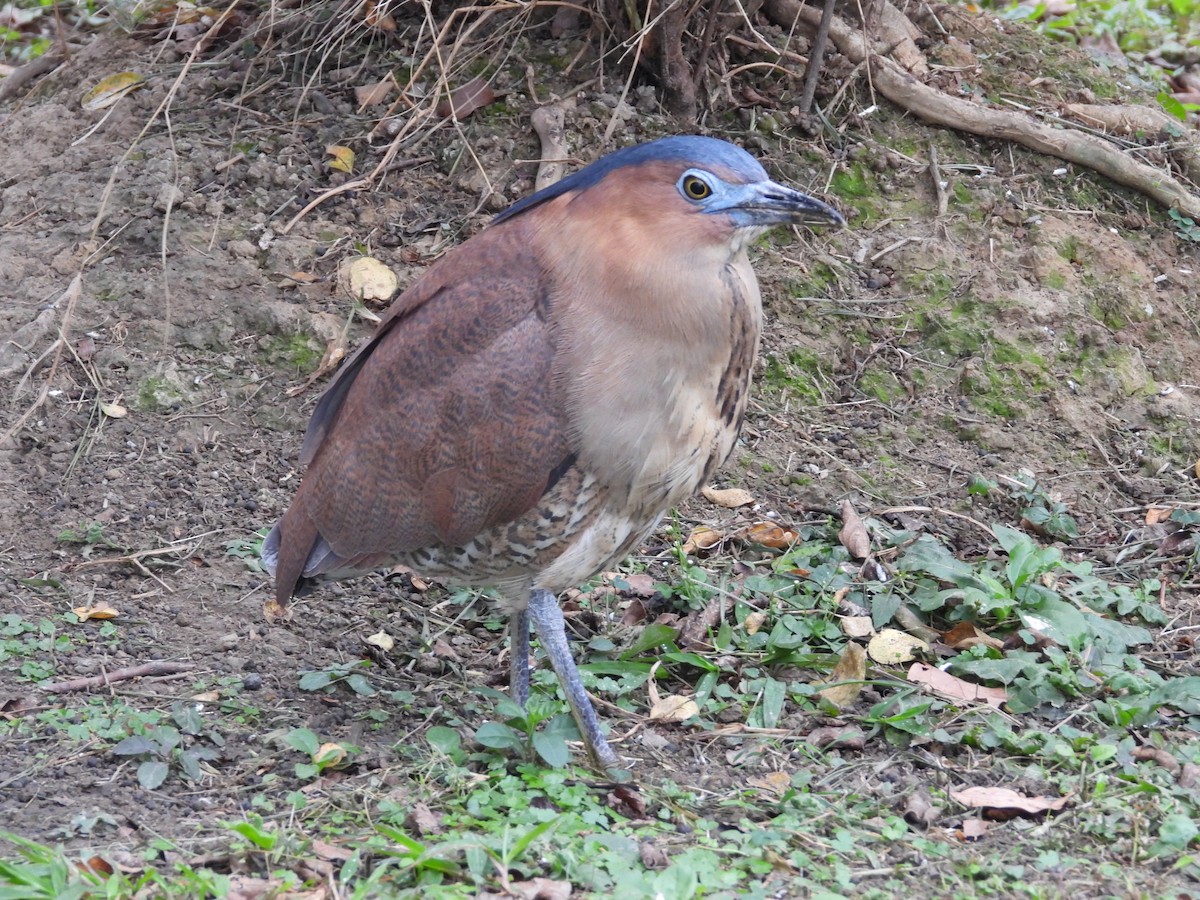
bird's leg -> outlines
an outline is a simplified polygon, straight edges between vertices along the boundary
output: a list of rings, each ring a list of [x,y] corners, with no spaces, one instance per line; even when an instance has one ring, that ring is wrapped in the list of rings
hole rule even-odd
[[[563,688],[592,760],[599,770],[610,774],[621,771],[620,763],[603,735],[597,715],[583,686],[569,647],[565,631],[564,620],[556,597],[547,590],[534,588],[531,592],[527,611],[534,624],[541,644]]]
[[[509,625],[510,629],[510,691],[514,700],[524,708],[527,704],[530,688],[529,653],[529,612],[525,609],[520,609],[511,616]]]

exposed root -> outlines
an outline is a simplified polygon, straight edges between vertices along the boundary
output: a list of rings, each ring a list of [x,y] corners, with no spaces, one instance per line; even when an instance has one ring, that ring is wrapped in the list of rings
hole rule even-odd
[[[1163,170],[1130,158],[1104,139],[1088,134],[1064,131],[1031,120],[1022,114],[988,107],[946,94],[920,81],[890,58],[872,53],[865,39],[842,20],[834,18],[829,34],[838,51],[856,64],[869,59],[873,84],[885,98],[926,122],[990,138],[1013,141],[1036,151],[1087,167],[1118,183],[1137,190],[1164,206],[1177,209],[1194,218],[1200,218],[1200,198]],[[763,9],[771,19],[782,27],[789,28],[801,20],[811,31],[819,27],[821,10],[794,0],[768,0]]]

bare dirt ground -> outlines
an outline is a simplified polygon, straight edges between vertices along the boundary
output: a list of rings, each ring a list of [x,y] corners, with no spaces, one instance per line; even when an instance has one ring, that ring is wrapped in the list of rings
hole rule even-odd
[[[389,264],[405,284],[440,252],[483,227],[494,212],[530,191],[540,148],[528,115],[552,94],[571,96],[565,134],[578,160],[677,129],[643,90],[616,104],[622,83],[562,76],[547,60],[576,51],[580,35],[544,40],[542,56],[496,76],[503,99],[459,124],[432,129],[371,192],[344,192],[317,206],[284,235],[282,225],[323,190],[349,177],[328,168],[327,145],[355,147],[359,166],[374,166],[388,139],[367,139],[380,110],[359,111],[350,90],[375,78],[369,71],[311,71],[219,47],[180,76],[185,54],[169,41],[110,34],[89,42],[27,97],[0,110],[0,391],[7,442],[0,450],[0,612],[58,621],[69,608],[107,603],[120,612],[114,632],[85,623],[52,658],[55,680],[92,675],[161,658],[191,663],[185,674],[112,688],[131,705],[156,706],[233,684],[258,713],[226,728],[214,776],[198,786],[177,778],[149,792],[103,740],[60,745],[51,726],[4,748],[0,811],[4,827],[38,840],[140,846],[160,835],[199,848],[212,823],[236,817],[267,772],[299,789],[277,735],[300,724],[365,748],[357,771],[387,780],[430,723],[474,725],[487,714],[469,692],[479,682],[504,687],[503,633],[484,604],[466,608],[382,578],[331,587],[299,604],[293,622],[265,625],[266,578],[247,559],[248,543],[284,509],[298,478],[297,449],[320,384],[298,394],[354,307],[338,280],[338,266],[363,251]],[[824,518],[850,497],[865,515],[897,506],[965,551],[986,545],[971,521],[1015,521],[1008,495],[969,496],[968,478],[1030,474],[1080,522],[1068,552],[1112,565],[1128,541],[1156,539],[1143,523],[1148,505],[1197,508],[1200,449],[1200,254],[1146,201],[1078,168],[999,144],[928,129],[888,109],[840,118],[841,132],[810,141],[786,120],[787,98],[772,112],[739,102],[709,116],[705,128],[748,146],[774,175],[842,206],[852,226],[839,234],[775,236],[756,253],[770,323],[745,440],[717,482],[753,492],[758,512],[731,512],[694,500],[671,527],[751,521],[769,511],[788,524]],[[362,639],[382,629],[405,637],[371,674],[377,686],[412,692],[381,726],[357,717],[359,698],[300,691],[299,673],[372,656]],[[745,777],[715,754],[701,770],[693,741],[625,748],[653,769],[716,787]],[[130,69],[148,80],[109,112],[83,110],[79,97],[103,77]],[[39,695],[12,670],[0,672],[0,700],[84,709],[86,694]],[[1199,623],[1195,581],[1163,600],[1178,624]],[[669,581],[668,526],[641,553]],[[925,160],[936,145],[948,185],[942,216]],[[1051,102],[1091,90],[1064,74],[1039,88]],[[827,97],[849,71],[834,61]],[[351,345],[370,331],[359,316],[351,327]],[[1000,68],[1022,69],[1018,48]]]

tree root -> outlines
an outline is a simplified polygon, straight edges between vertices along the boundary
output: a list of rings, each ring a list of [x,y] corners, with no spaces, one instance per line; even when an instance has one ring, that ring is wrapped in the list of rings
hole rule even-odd
[[[946,94],[921,82],[891,59],[873,53],[864,38],[843,20],[835,18],[829,35],[837,49],[852,62],[859,63],[869,59],[872,81],[876,90],[888,100],[928,123],[943,126],[989,138],[1013,141],[1033,150],[1089,168],[1168,207],[1200,220],[1200,197],[1163,170],[1130,158],[1104,139],[1090,134],[1068,131],[1032,121],[1020,113],[991,108]],[[767,0],[763,7],[769,19],[788,30],[798,21],[814,32],[819,25],[821,10],[794,0]]]

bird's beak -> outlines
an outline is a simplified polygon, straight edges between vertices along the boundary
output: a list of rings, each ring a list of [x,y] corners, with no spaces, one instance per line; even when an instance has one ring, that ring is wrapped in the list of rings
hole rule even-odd
[[[772,181],[762,181],[740,185],[734,190],[728,192],[722,203],[710,207],[705,211],[714,213],[723,212],[732,216],[739,227],[767,227],[786,224],[819,225],[840,227],[846,224],[844,217],[834,208],[801,192]]]

